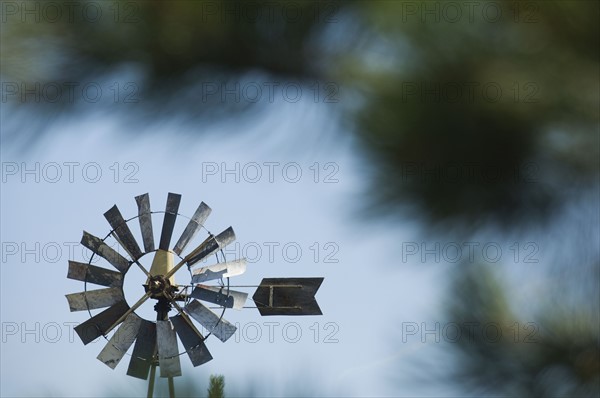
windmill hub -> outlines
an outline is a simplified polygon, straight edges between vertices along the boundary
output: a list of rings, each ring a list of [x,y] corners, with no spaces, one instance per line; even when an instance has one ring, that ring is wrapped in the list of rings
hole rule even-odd
[[[150,298],[159,299],[166,297],[172,297],[173,293],[176,292],[177,288],[176,286],[172,286],[168,278],[166,278],[162,275],[157,275],[150,278],[147,286],[148,292],[149,290],[151,294]]]

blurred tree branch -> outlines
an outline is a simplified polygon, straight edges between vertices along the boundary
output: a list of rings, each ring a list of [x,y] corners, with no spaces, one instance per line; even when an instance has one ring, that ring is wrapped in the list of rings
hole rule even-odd
[[[468,393],[526,397],[590,397],[600,395],[600,342],[598,338],[597,304],[586,308],[582,307],[575,313],[559,307],[549,308],[537,316],[537,320],[524,320],[512,313],[505,292],[512,290],[498,279],[497,273],[481,264],[472,264],[458,274],[452,289],[449,310],[450,320],[461,327],[459,338],[450,345],[459,358],[459,365],[451,378],[460,383]],[[566,294],[557,292],[558,300]],[[597,298],[597,294],[591,294],[590,299]]]
[[[208,394],[208,398],[224,398],[224,387],[225,383],[224,380],[224,376],[220,375],[211,375],[209,385],[207,392]]]

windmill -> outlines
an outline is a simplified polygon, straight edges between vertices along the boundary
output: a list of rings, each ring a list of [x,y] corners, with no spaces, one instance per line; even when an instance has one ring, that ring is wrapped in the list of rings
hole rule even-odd
[[[68,278],[84,282],[84,291],[66,295],[71,311],[88,311],[91,318],[73,328],[85,345],[102,336],[108,341],[96,358],[114,370],[132,346],[127,375],[146,380],[149,375],[148,398],[153,396],[156,367],[160,367],[160,376],[168,379],[170,397],[174,396],[173,378],[182,375],[177,335],[194,368],[213,359],[204,341],[212,334],[225,343],[236,331],[236,327],[223,317],[227,309],[257,308],[261,316],[284,315],[322,315],[321,311],[314,297],[324,278],[264,278],[257,287],[252,297],[256,307],[244,307],[249,294],[230,289],[229,278],[245,273],[246,259],[227,260],[223,249],[236,239],[231,226],[215,236],[203,226],[212,210],[203,202],[198,206],[175,245],[171,249],[171,240],[178,216],[181,194],[168,193],[165,211],[151,211],[149,195],[145,194],[135,197],[139,214],[126,220],[115,205],[104,214],[112,230],[102,239],[84,231],[81,244],[92,252],[88,263],[69,261]],[[141,298],[133,304],[127,302],[123,288],[124,277],[132,266],[138,267],[145,275],[146,281],[140,288]],[[147,300],[155,300],[156,320],[146,320],[134,312]],[[164,213],[159,243],[155,248],[152,214]],[[186,251],[189,244],[203,228],[209,234],[194,250]],[[138,244],[128,224],[138,219],[143,245],[143,250]],[[182,269],[189,270],[190,284],[176,284],[175,274]],[[93,265],[92,261],[97,254],[116,270]],[[127,254],[127,258],[105,242],[111,236]],[[205,337],[197,327],[194,320],[208,332]],[[216,262],[209,265],[202,263],[213,256]],[[149,257],[153,257],[149,269],[143,265]],[[88,290],[88,284],[103,286],[99,289]],[[106,308],[93,316],[91,311]]]

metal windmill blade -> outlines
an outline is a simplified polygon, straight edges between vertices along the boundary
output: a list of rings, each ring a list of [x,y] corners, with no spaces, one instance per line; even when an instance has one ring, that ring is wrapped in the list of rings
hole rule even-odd
[[[152,396],[156,367],[160,367],[160,376],[168,379],[170,395],[174,395],[173,378],[181,375],[181,356],[185,351],[193,366],[199,366],[213,359],[204,341],[212,334],[224,343],[235,334],[237,328],[223,317],[227,309],[242,310],[248,298],[248,293],[229,289],[229,279],[245,273],[247,266],[246,258],[225,261],[224,249],[235,240],[234,230],[230,227],[215,236],[203,226],[213,210],[202,201],[183,229],[175,245],[171,248],[172,237],[179,219],[186,218],[178,213],[182,195],[169,193],[164,211],[153,212],[150,207],[150,199],[148,193],[134,197],[139,214],[129,219],[124,218],[116,204],[103,214],[111,228],[104,240],[84,231],[81,244],[93,252],[88,263],[69,261],[67,278],[84,282],[84,291],[66,295],[70,311],[89,311],[90,318],[74,328],[83,343],[87,344],[99,337],[104,337],[107,341],[97,358],[113,370],[128,354],[130,357],[126,375],[149,380],[148,396]],[[264,278],[252,297],[261,315],[322,315],[314,297],[324,278]],[[134,263],[147,277],[139,286],[141,297],[136,303],[127,303],[123,289],[124,277]],[[142,319],[135,311],[149,300],[154,300],[155,320]],[[164,213],[157,248],[155,244],[152,214]],[[186,284],[176,284],[174,275],[184,267],[189,270],[192,279]],[[192,250],[182,257],[186,250],[203,228],[208,236]],[[128,223],[137,218],[143,245],[137,242]],[[115,269],[110,269],[90,264],[95,256],[99,256]],[[111,236],[123,250],[123,255],[105,242]],[[217,262],[211,265],[197,266],[200,262],[214,255]],[[208,333],[203,335],[194,322],[202,326]],[[179,351],[178,337],[184,350]],[[168,316],[170,311],[175,311],[176,315]],[[183,271],[177,278],[183,278]]]
[[[242,259],[220,263],[209,266],[203,267],[193,271],[192,283],[198,283],[241,275],[245,272],[247,262],[245,258]]]
[[[232,308],[237,310],[241,310],[246,302],[247,301],[248,293],[236,291],[222,287],[217,287],[198,284],[194,289],[190,295],[190,297],[216,304],[228,308]]]

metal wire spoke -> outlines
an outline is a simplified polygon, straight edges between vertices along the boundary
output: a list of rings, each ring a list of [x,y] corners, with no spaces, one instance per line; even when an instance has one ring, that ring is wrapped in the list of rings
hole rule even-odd
[[[150,298],[151,292],[146,292],[143,297],[139,300],[132,306],[113,324],[106,330],[104,334],[106,335],[107,334],[113,329],[117,326],[130,314],[138,308],[149,298]]]

